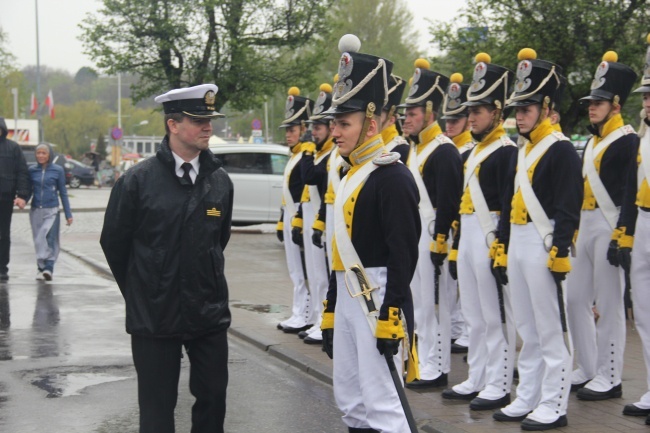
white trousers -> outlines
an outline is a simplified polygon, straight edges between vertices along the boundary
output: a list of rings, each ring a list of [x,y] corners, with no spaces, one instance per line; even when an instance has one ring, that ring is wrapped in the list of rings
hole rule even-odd
[[[624,286],[622,268],[611,266],[607,260],[607,250],[611,240],[612,230],[600,209],[581,211],[580,229],[577,241],[577,257],[572,261],[573,269],[567,278],[568,298],[567,307],[574,344],[576,348],[576,361],[577,367],[572,376],[572,383],[576,384],[591,381],[585,386],[595,391],[606,391],[621,383],[626,333],[623,296]],[[600,317],[596,324],[592,308],[594,301]]]
[[[435,311],[434,266],[431,261],[430,254],[430,246],[431,236],[428,231],[429,221],[422,220],[422,231],[418,246],[419,256],[415,272],[411,282],[411,288],[414,305],[414,327],[417,338],[417,347],[419,362],[420,380],[432,380],[450,371],[451,329],[451,321],[447,279],[449,278],[447,262],[445,261],[439,280],[439,318],[436,317]]]
[[[458,393],[465,394],[480,392],[479,397],[491,400],[499,399],[509,393],[511,389],[516,348],[516,338],[508,290],[503,286],[503,292],[508,338],[506,342],[502,325],[497,287],[495,279],[490,269],[491,261],[488,255],[489,251],[477,215],[461,215],[462,234],[458,254],[458,274],[461,291],[461,303],[466,320],[469,338],[468,365],[469,363],[468,379],[452,388]],[[492,214],[495,224],[498,222],[498,215]]]
[[[342,419],[346,426],[353,428],[368,428],[387,433],[406,433],[410,431],[384,356],[379,354],[376,345],[377,340],[373,334],[359,302],[359,298],[352,298],[346,289],[343,272],[337,271],[337,302],[335,310],[333,353],[333,384],[335,400],[343,415]],[[385,268],[365,268],[369,276],[379,286],[378,295],[379,304],[383,301],[387,276]],[[402,365],[401,354],[395,357],[396,367]]]
[[[312,226],[318,209],[315,210],[311,202],[305,202],[302,207],[303,215],[303,238],[306,264],[309,283],[310,295],[312,303],[311,314],[307,322],[316,325],[310,329],[309,335],[313,338],[321,339],[320,324],[322,320],[323,302],[326,298],[329,280],[328,279],[325,252],[323,248],[319,248],[313,244],[312,239],[313,230]]]
[[[532,222],[525,225],[511,225],[511,233],[508,257],[509,288],[516,327],[523,343],[518,359],[519,383],[517,390],[517,398],[503,410],[509,416],[520,416],[532,411],[528,418],[544,423],[553,422],[566,413],[569,394],[572,363],[572,355],[565,345],[561,324],[557,288],[554,280],[547,266],[548,254],[539,235]],[[563,298],[566,299],[566,291],[563,289]]]
[[[631,279],[633,308],[636,327],[642,342],[644,359],[646,368],[648,390],[635,405],[644,409],[650,409],[650,213],[645,211],[639,210],[636,224],[634,250],[632,254]]]
[[[334,208],[333,204],[326,204],[326,216],[325,220],[326,232],[325,230],[327,260],[330,271],[332,268],[332,256],[333,252],[332,248],[332,244],[334,233]]]
[[[293,284],[293,295],[292,314],[290,318],[280,323],[283,327],[300,328],[308,325],[311,318],[311,302],[309,290],[305,279],[300,250],[299,246],[292,242],[291,231],[291,220],[294,215],[290,215],[285,207],[283,215],[284,230],[283,231],[285,252],[289,274]]]

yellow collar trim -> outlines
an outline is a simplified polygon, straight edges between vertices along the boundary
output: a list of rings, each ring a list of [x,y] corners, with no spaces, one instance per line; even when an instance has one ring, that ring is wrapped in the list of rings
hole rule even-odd
[[[331,151],[334,145],[334,141],[332,137],[330,136],[326,141],[320,151],[317,152],[315,156],[317,158]]]
[[[562,133],[562,129],[560,123],[556,123],[551,125],[554,131]]]
[[[554,129],[550,122],[549,118],[544,119],[534,130],[530,132],[530,139],[531,147],[538,143],[547,136],[551,134],[554,130]]]
[[[609,134],[619,128],[625,125],[621,114],[620,113],[611,117],[603,126],[602,130],[601,137],[595,136],[594,139],[594,144],[597,144],[599,142]]]
[[[384,143],[379,133],[366,141],[356,148],[348,157],[349,161],[352,166],[351,172],[357,168],[365,164],[381,154],[385,149]]]
[[[384,143],[390,143],[395,137],[399,135],[399,134],[395,125],[394,124],[390,126],[381,131],[381,135]]]
[[[505,130],[501,123],[491,131],[477,146],[477,152],[481,151],[481,150],[494,142],[506,134]]]
[[[468,143],[472,141],[471,131],[467,130],[452,138],[452,140],[457,148],[461,148],[467,144]]]
[[[423,130],[418,134],[419,139],[418,152],[427,144],[434,140],[437,136],[441,134],[442,132],[441,128],[438,122],[436,121]]]
[[[293,155],[300,153],[302,149],[302,142],[300,142],[295,145],[296,146],[290,147],[290,150]]]

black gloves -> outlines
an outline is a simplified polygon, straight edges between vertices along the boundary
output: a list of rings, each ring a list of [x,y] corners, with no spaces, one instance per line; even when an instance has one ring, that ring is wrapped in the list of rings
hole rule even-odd
[[[619,263],[618,250],[618,241],[616,240],[611,240],[607,251],[607,259],[610,264],[611,265],[617,267],[621,264]]]
[[[508,281],[507,268],[505,267],[499,266],[497,267],[492,267],[492,273],[498,283],[499,284],[503,286],[508,284],[509,280]]]
[[[322,351],[326,353],[330,359],[333,359],[333,339],[334,329],[330,328],[321,330],[322,334]]]
[[[401,343],[401,339],[391,339],[377,338],[377,348],[382,356],[386,354],[397,355],[399,347]]]
[[[313,230],[312,239],[312,243],[319,248],[323,248],[322,238],[323,232],[323,231],[316,229]]]
[[[551,271],[552,276],[556,283],[560,283],[565,280],[567,273],[568,272],[561,272]]]
[[[283,230],[276,230],[276,235],[279,241],[282,242],[284,241],[284,235]]]
[[[302,228],[300,227],[293,227],[291,232],[292,238],[293,243],[297,245],[302,248],[303,246],[304,248],[303,237]]]
[[[440,275],[441,270],[440,270],[444,263],[445,258],[447,257],[447,253],[442,253],[430,252],[430,257],[433,264],[436,269],[436,275]]]
[[[455,261],[450,260],[449,263],[449,273],[453,280],[457,280],[458,279],[457,274],[457,262]]]
[[[629,273],[631,265],[631,254],[632,248],[626,247],[620,247],[618,250],[618,260],[620,265],[625,272]]]

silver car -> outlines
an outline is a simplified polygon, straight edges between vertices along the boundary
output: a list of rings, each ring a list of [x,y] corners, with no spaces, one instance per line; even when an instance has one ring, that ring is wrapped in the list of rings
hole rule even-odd
[[[210,149],[222,162],[234,185],[233,223],[241,224],[252,223],[270,223],[277,222],[280,216],[280,210],[282,199],[283,172],[289,157],[289,151],[288,147],[276,144],[223,144],[211,145]]]

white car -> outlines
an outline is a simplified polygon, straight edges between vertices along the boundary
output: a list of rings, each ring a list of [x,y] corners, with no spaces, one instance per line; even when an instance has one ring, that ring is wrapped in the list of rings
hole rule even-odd
[[[289,157],[289,147],[276,144],[242,144],[223,144],[211,145],[210,150],[223,162],[223,167],[228,173],[234,185],[233,223],[241,224],[250,223],[273,223],[279,221],[282,198],[283,172]]]

